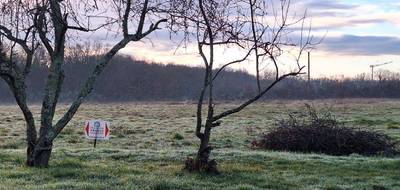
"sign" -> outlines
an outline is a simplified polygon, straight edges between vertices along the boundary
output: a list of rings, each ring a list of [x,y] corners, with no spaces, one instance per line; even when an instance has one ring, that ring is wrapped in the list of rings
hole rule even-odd
[[[87,121],[85,127],[85,132],[86,138],[90,139],[99,140],[108,140],[110,135],[109,123],[105,121],[97,120],[90,120],[92,121]]]

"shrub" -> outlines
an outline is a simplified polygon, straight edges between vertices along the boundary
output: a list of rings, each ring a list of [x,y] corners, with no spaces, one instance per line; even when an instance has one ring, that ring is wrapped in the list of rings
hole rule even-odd
[[[386,127],[386,129],[400,129],[400,126],[396,124],[389,123]]]
[[[278,120],[275,127],[270,131],[261,135],[260,137],[252,142],[252,147],[270,150],[274,150],[300,152],[310,153],[310,152],[327,154],[332,155],[349,155],[354,153],[367,156],[376,155],[392,155],[399,154],[398,143],[385,134],[375,131],[352,127],[347,127],[336,120],[335,116],[329,112],[325,112],[318,114],[314,108],[306,104],[307,110],[297,113],[291,113],[287,119]]]
[[[176,133],[173,135],[173,139],[178,140],[183,140],[184,138],[181,134],[177,133]]]

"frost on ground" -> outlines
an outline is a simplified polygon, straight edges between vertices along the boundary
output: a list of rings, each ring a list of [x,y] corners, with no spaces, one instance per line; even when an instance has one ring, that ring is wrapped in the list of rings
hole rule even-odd
[[[367,157],[352,155],[348,157],[340,157],[312,154],[302,154],[278,152],[268,152],[250,149],[252,140],[272,127],[275,120],[285,116],[290,112],[304,108],[305,101],[274,101],[252,105],[240,113],[224,119],[222,125],[215,129],[211,143],[215,148],[212,157],[218,161],[221,175],[213,176],[186,173],[182,171],[186,157],[194,155],[199,142],[194,134],[195,122],[195,104],[161,102],[163,103],[85,104],[54,144],[55,150],[48,169],[24,168],[25,154],[24,119],[16,106],[8,105],[0,106],[0,189],[106,189],[110,187],[117,187],[123,189],[400,189],[400,158]],[[316,109],[329,108],[340,120],[348,125],[356,125],[376,129],[400,141],[400,101],[384,100],[327,100],[313,102]],[[93,141],[84,139],[84,122],[91,119],[101,119],[111,122],[111,137],[109,141],[102,141],[97,144],[97,149],[93,150]],[[40,112],[40,106],[32,106],[37,117]],[[232,107],[234,103],[220,105],[220,109]],[[65,105],[58,109],[66,109]]]

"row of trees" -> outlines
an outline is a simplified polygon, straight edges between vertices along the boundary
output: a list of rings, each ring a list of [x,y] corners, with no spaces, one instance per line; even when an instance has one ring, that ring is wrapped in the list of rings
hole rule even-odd
[[[111,62],[110,66],[105,70],[105,74],[100,76],[92,94],[88,97],[88,101],[107,102],[144,101],[193,101],[197,99],[203,76],[201,67],[193,67],[174,65],[166,65],[137,61],[125,56],[116,56]],[[261,99],[263,100],[274,99],[297,99],[350,98],[400,98],[400,74],[387,71],[377,71],[377,80],[372,81],[365,75],[360,75],[354,78],[321,78],[312,80],[308,91],[308,82],[301,78],[291,78],[280,83]],[[252,96],[257,90],[257,86],[254,82],[256,77],[243,71],[227,70],[221,73],[221,78],[215,83],[215,99],[223,101],[236,100],[243,100]],[[80,85],[96,64],[96,58],[88,56],[81,55],[70,59],[64,67],[65,75],[65,84],[61,89],[60,102],[71,102],[79,91]],[[48,71],[47,67],[36,62],[32,66],[31,72],[28,78],[27,90],[28,102],[37,103],[41,100]],[[12,95],[4,81],[0,81],[0,102],[7,103],[15,102]],[[271,75],[261,74],[262,84],[271,83]]]
[[[185,66],[153,64],[142,61],[135,61],[128,57],[120,56],[116,56],[111,62],[109,66],[99,78],[93,92],[88,98],[88,100],[95,101],[106,101],[110,102],[131,101],[150,101],[187,100],[194,101],[198,96],[198,89],[200,88],[202,77],[202,68],[198,67],[193,68]],[[254,93],[253,86],[254,77],[244,72],[238,71],[228,71],[221,73],[223,79],[219,81],[217,89],[218,99],[222,99],[231,100],[244,98],[251,93]],[[64,66],[65,76],[65,85],[63,85],[60,100],[64,102],[70,101],[75,97],[79,90],[81,81],[85,79],[97,62],[95,58],[88,58],[89,63],[81,63],[76,58]],[[38,103],[42,98],[45,81],[48,71],[46,66],[33,64],[31,73],[28,77],[29,84],[27,85],[28,97],[29,102]],[[13,101],[11,94],[3,81],[0,81],[0,92],[0,101],[9,102]]]
[[[301,54],[315,44],[310,34],[311,28],[305,26],[305,14],[298,14],[291,10],[290,0],[271,1],[267,0],[88,0],[84,1],[72,0],[1,0],[0,37],[8,54],[3,54],[0,63],[0,75],[9,87],[26,120],[27,128],[27,165],[37,167],[48,166],[54,139],[58,136],[75,114],[84,100],[89,96],[101,74],[120,75],[120,73],[107,73],[103,72],[117,53],[129,43],[140,41],[166,24],[171,36],[180,38],[183,44],[196,44],[204,66],[199,72],[202,76],[198,91],[197,118],[195,134],[200,140],[197,156],[186,163],[187,169],[194,171],[216,171],[216,162],[209,159],[212,148],[210,144],[211,132],[216,127],[221,126],[221,119],[240,111],[261,98],[275,86],[289,77],[302,74],[303,67],[300,63]],[[68,56],[72,53],[68,49],[85,33],[106,32],[114,32],[119,40],[95,56],[95,61],[86,79],[77,81],[84,81],[77,90],[68,111],[62,114],[62,118],[54,122],[56,108],[66,81]],[[253,83],[256,87],[255,92],[249,93],[237,107],[217,113],[215,110],[218,81],[222,80],[226,69],[237,64],[253,65],[256,73]],[[36,52],[41,48],[43,57],[36,57],[45,65],[47,77],[44,81],[44,87],[39,132],[37,132],[35,121],[27,103],[27,90],[26,86],[30,85],[29,79]],[[275,75],[269,80],[263,81],[261,75],[261,67],[270,65]],[[222,49],[237,49],[237,58],[216,53]],[[288,73],[281,69],[282,62],[293,65]],[[141,87],[146,88],[146,80]],[[87,50],[88,55],[94,53]],[[114,85],[120,81],[112,81]]]

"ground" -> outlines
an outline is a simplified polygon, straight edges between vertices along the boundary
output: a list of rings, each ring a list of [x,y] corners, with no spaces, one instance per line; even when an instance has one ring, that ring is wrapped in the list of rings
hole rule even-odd
[[[335,113],[336,117],[347,125],[379,130],[400,141],[400,100],[366,99],[347,99],[341,100],[292,101],[270,101],[256,104],[249,107],[242,112],[224,119],[222,125],[213,131],[211,142],[215,148],[212,155],[219,163],[220,175],[206,175],[185,173],[182,169],[185,158],[194,155],[199,142],[194,134],[195,120],[195,104],[182,102],[103,104],[89,103],[84,105],[54,144],[55,149],[51,159],[49,168],[38,169],[25,167],[24,119],[15,105],[0,105],[0,189],[305,189],[369,189],[373,190],[388,189],[400,189],[400,158],[368,157],[353,155],[347,157],[254,150],[250,149],[250,142],[261,133],[269,130],[273,125],[275,120],[287,116],[288,112],[303,110],[305,102],[312,104],[318,109],[328,109]],[[102,141],[97,144],[97,148],[93,149],[93,141],[84,138],[84,122],[90,119],[102,119],[111,122],[111,137],[109,141]],[[216,113],[236,104],[234,103],[218,103]],[[40,106],[32,106],[37,117],[40,110]],[[62,113],[68,107],[61,105],[57,113]]]

